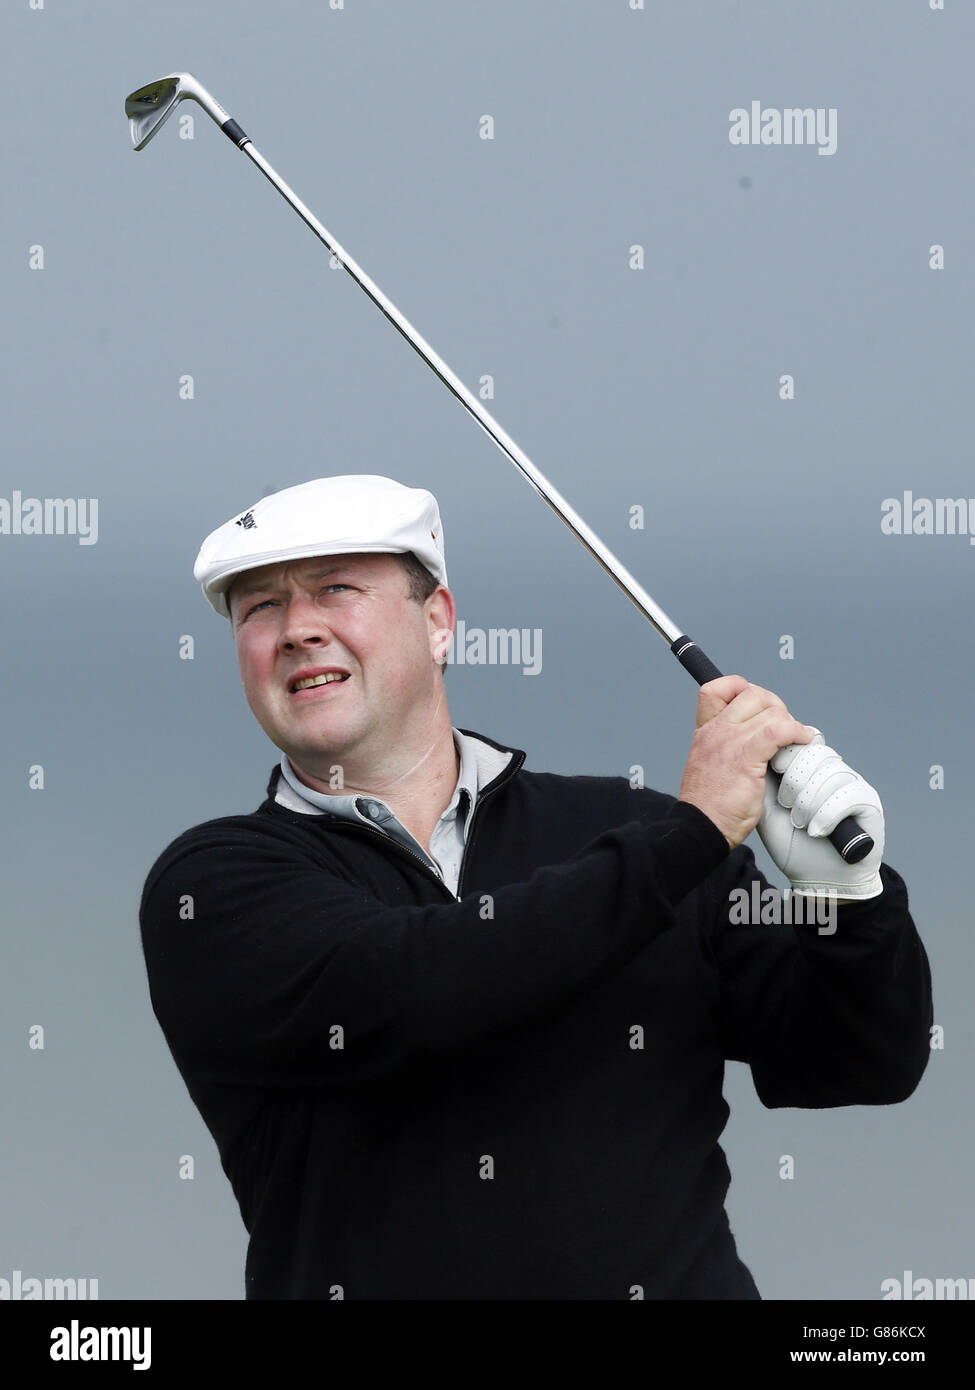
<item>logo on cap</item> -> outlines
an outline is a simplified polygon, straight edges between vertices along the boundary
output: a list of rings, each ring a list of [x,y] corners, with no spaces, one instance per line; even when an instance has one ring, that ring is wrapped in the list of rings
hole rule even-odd
[[[237,519],[235,524],[243,527],[249,529],[256,527],[256,523],[253,517],[252,511],[247,511],[242,517]]]

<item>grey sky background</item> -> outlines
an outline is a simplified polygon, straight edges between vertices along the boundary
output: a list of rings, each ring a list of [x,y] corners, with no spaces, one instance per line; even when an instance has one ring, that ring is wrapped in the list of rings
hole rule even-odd
[[[257,807],[277,754],[244,703],[229,626],[208,607],[191,573],[202,537],[269,491],[330,473],[379,472],[433,491],[441,503],[450,583],[467,626],[541,628],[544,666],[536,677],[509,666],[453,666],[446,679],[453,723],[526,750],[532,769],[624,774],[640,763],[649,785],[677,793],[693,727],[696,688],[661,639],[254,168],[193,104],[194,139],[180,139],[176,115],[143,153],[133,154],[121,105],[129,90],[176,69],[192,70],[342,244],[469,386],[494,376],[493,414],[673,618],[721,666],[774,689],[880,790],[887,818],[887,860],[904,876],[933,970],[936,1020],[946,1033],[915,1096],[901,1106],[765,1111],[743,1066],[727,1066],[729,1212],[741,1253],[765,1299],[879,1298],[885,1277],[975,1278],[970,1192],[973,958],[967,836],[971,829],[972,549],[967,536],[882,535],[883,499],[974,495],[970,433],[972,299],[971,74],[975,11],[956,0],[934,13],[926,0],[667,0],[633,12],[625,0],[442,0],[200,4],[10,0],[0,17],[5,193],[0,214],[3,428],[0,494],[99,499],[98,544],[63,536],[0,535],[5,718],[0,763],[4,826],[0,1127],[0,1275],[98,1277],[101,1298],[241,1299],[246,1235],[212,1141],[187,1095],[150,1008],[136,920],[143,879],[161,849],[192,823]],[[837,108],[837,149],[732,146],[728,112],[751,104]],[[784,882],[753,835],[756,857],[774,883]],[[779,1155],[795,1156],[795,1180],[779,1179]],[[928,268],[931,244],[945,246],[945,270]],[[795,376],[796,399],[778,398],[782,374]],[[795,659],[779,660],[780,635],[795,637]],[[28,768],[41,764],[45,789],[29,790]],[[195,659],[179,660],[180,636],[194,637]],[[193,374],[195,399],[178,399],[182,375]],[[182,1154],[196,1160],[192,1182],[177,1175]],[[32,245],[44,246],[44,270],[27,267]],[[931,765],[944,766],[944,790],[929,789]],[[632,245],[644,246],[645,269],[628,268]]]

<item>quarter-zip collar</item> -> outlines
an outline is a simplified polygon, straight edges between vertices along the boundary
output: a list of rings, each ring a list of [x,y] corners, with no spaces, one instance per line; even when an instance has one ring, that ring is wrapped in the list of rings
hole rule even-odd
[[[526,753],[522,750],[504,745],[467,729],[458,729],[467,740],[477,765],[478,796],[468,818],[466,839],[460,867],[456,894],[416,851],[365,822],[321,814],[316,816],[311,805],[305,813],[275,799],[281,786],[287,787],[291,797],[296,795],[284,780],[280,763],[274,767],[267,785],[267,798],[259,809],[260,813],[286,817],[294,822],[314,818],[317,824],[325,824],[330,832],[380,838],[389,853],[408,857],[413,865],[454,902],[462,899],[464,882],[477,828],[485,803],[517,774],[525,761]]]
[[[309,787],[300,779],[285,753],[280,760],[281,778],[275,792],[275,801],[301,813],[328,816],[377,828],[415,853],[456,892],[469,821],[478,796],[479,770],[474,751],[476,742],[452,726],[452,735],[460,767],[451,798],[432,830],[428,844],[420,842],[383,797],[368,792],[320,791]],[[493,757],[506,763],[508,755],[491,751]]]
[[[362,820],[352,820],[323,814],[316,816],[312,807],[307,808],[311,816],[275,799],[278,788],[289,785],[283,780],[280,762],[272,771],[267,786],[268,797],[260,808],[260,812],[303,822],[312,817],[318,824],[326,824],[330,833],[359,835],[380,838],[389,853],[407,857],[415,867],[453,901],[459,901],[463,895],[464,881],[478,825],[486,802],[515,776],[525,762],[526,752],[501,744],[473,731],[458,729],[470,742],[469,746],[477,764],[478,796],[468,818],[466,839],[460,867],[456,894],[417,852]],[[288,791],[292,797],[296,795],[288,786]]]
[[[522,750],[502,744],[474,731],[459,727],[459,732],[472,741],[471,745],[477,768],[478,796],[474,812],[482,797],[498,788],[514,777],[524,764],[526,753]],[[289,804],[283,804],[276,799],[278,792],[287,785],[283,778],[280,762],[273,767],[266,788],[267,798],[259,810],[264,813],[282,814],[289,817],[302,816],[306,814]],[[474,811],[468,820],[468,835],[471,829]]]

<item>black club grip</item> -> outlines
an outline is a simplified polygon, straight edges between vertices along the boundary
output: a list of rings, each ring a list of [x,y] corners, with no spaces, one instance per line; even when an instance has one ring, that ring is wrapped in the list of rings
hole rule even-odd
[[[238,148],[242,148],[243,144],[247,143],[251,143],[249,138],[237,122],[232,117],[225,122],[220,127],[224,132],[234,143]]]
[[[845,862],[852,864],[859,862],[873,849],[874,842],[853,817],[846,817],[834,829],[828,837]],[[681,635],[670,647],[678,660],[700,685],[719,678],[722,674],[699,647],[687,635]],[[769,766],[768,775],[780,782],[782,777]]]

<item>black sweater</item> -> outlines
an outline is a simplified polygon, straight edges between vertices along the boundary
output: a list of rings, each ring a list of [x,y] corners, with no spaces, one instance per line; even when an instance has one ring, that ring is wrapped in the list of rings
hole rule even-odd
[[[734,850],[698,808],[618,778],[551,775],[523,770],[524,752],[513,756],[476,801],[456,897],[417,856],[367,825],[291,811],[275,802],[276,766],[259,810],[197,825],[170,844],[148,873],[139,914],[153,1009],[194,1102],[213,1136],[249,1234],[244,1296],[259,1299],[740,1299],[760,1296],[735,1247],[724,1210],[730,1172],[718,1141],[729,1112],[722,1093],[724,1059],[746,1061],[766,1107],[897,1103],[912,1094],[927,1064],[932,1013],[930,974],[900,876],[885,863],[882,896],[840,908],[835,935],[808,925],[730,925],[729,893],[762,878],[747,847]]]

